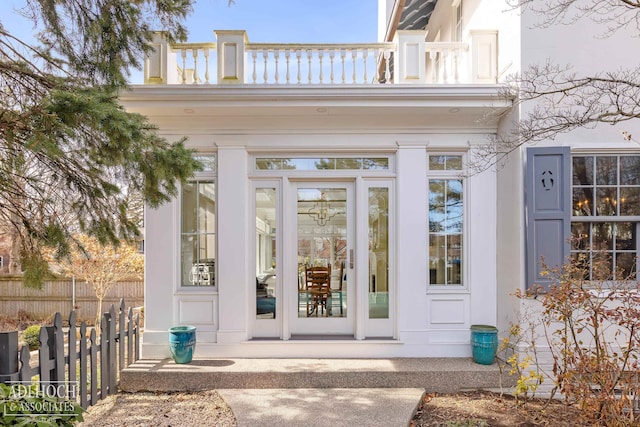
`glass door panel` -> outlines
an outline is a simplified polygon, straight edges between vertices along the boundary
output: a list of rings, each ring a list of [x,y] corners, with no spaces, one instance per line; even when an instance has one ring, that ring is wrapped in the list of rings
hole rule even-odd
[[[351,248],[353,222],[350,218],[353,210],[350,200],[352,196],[352,183],[311,185],[306,183],[295,183],[297,263],[296,309],[291,324],[291,334],[353,334],[352,297],[353,292],[349,287],[349,279],[353,270],[349,268],[349,252]]]

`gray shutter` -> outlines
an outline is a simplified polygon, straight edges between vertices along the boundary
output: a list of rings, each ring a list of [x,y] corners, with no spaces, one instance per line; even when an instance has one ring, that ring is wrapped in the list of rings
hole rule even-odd
[[[542,270],[541,259],[550,268],[556,267],[565,263],[570,255],[570,248],[571,190],[571,160],[569,147],[537,147],[527,149],[527,159],[525,185],[526,223],[526,257],[527,261],[526,282],[527,289],[531,289],[535,285],[540,285],[547,289],[552,283],[551,279],[540,274]]]

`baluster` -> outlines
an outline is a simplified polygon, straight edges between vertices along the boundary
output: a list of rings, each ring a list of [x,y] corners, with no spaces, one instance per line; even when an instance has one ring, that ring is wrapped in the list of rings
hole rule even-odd
[[[193,48],[195,49],[192,49],[192,53],[194,65],[193,74],[193,84],[198,84],[198,73],[197,69],[198,57],[198,52],[197,48]]]
[[[344,84],[346,81],[345,60],[346,56],[346,51],[347,50],[343,49],[341,51],[341,57],[342,71],[341,82]]]
[[[205,84],[209,84],[210,77],[209,70],[209,55],[210,51],[208,47],[204,48],[205,68]]]
[[[442,79],[441,79],[443,83],[447,83],[449,78],[449,74],[448,76],[449,71],[447,65],[449,58],[449,51],[447,50],[443,50],[442,55],[443,53],[442,64]]]
[[[334,66],[335,50],[331,50],[329,54],[330,60],[330,83],[333,84],[334,84]]]
[[[392,83],[391,80],[390,61],[391,63],[391,50],[389,49],[385,49],[384,53],[385,65],[385,70],[384,75],[385,79],[385,83],[388,84]]]
[[[380,70],[383,63],[383,51],[379,48],[375,50],[373,54],[374,58],[377,58],[375,65],[375,69],[374,82],[380,84],[381,77],[381,73]]]
[[[312,63],[313,51],[310,49],[307,50],[308,66],[308,83],[311,83],[312,81]]]
[[[323,84],[323,56],[324,54],[322,49],[321,48],[318,52],[319,64],[320,68],[319,71],[319,83]]]
[[[363,84],[367,84],[368,82],[367,64],[368,58],[368,49],[366,48],[364,49],[363,50],[363,55],[362,53],[364,68],[364,77]]]
[[[459,69],[458,65],[459,55],[459,50],[455,48],[454,49],[452,53],[452,65],[453,69],[454,81],[455,83],[459,83]]]
[[[290,84],[290,51],[288,50],[285,51],[286,71],[286,84]]]
[[[437,81],[438,70],[437,68],[439,65],[437,61],[437,52],[434,50],[430,50],[429,53],[429,57],[431,64],[431,83],[436,83]]]
[[[275,72],[275,83],[278,84],[279,82],[279,73],[278,66],[279,54],[279,50],[275,48],[274,52]]]
[[[186,71],[186,55],[187,57],[186,49],[181,49],[182,65],[182,84],[186,84],[186,80],[187,76]]]
[[[301,52],[300,50],[296,50],[297,64],[297,83],[300,84],[301,82]]]
[[[267,64],[268,62],[268,50],[264,49],[266,50],[263,50],[263,64],[264,68],[263,77],[263,83],[267,84],[268,78]]]
[[[257,51],[255,50],[251,52],[252,60],[252,83],[254,83],[255,84],[257,80],[256,63],[257,55]]]
[[[351,53],[353,69],[352,76],[352,83],[356,83],[356,67],[357,53],[357,49],[353,49]]]

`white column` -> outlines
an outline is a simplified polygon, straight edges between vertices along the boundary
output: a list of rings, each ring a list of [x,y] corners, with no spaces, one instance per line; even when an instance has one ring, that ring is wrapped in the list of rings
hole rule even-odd
[[[177,77],[177,65],[175,55],[170,46],[163,32],[156,32],[153,34],[152,45],[155,50],[145,58],[144,65],[144,84],[174,84],[178,82]]]
[[[425,83],[426,79],[425,60],[425,31],[421,30],[402,30],[396,32],[394,40],[397,44],[398,48],[395,59],[395,82],[403,84],[421,83]]]
[[[217,70],[218,84],[241,84],[245,82],[245,48],[248,41],[246,31],[242,30],[216,30],[215,33],[217,40]]]
[[[229,146],[218,146],[218,219],[217,223],[218,239],[218,275],[217,279],[219,294],[219,327],[217,336],[218,344],[238,343],[247,339],[248,335],[247,325],[248,293],[248,286],[255,285],[255,277],[250,282],[248,274],[249,251],[247,230],[249,205],[247,177],[248,159],[245,147]]]
[[[427,301],[427,225],[428,218],[427,205],[427,178],[426,141],[398,141],[397,162],[397,267],[398,325],[401,339],[410,342],[416,338],[407,336],[417,330],[423,330],[427,322],[427,315],[426,311]]]

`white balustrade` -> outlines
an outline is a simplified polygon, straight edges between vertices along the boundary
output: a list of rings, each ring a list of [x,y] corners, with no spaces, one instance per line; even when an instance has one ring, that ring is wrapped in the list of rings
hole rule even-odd
[[[466,70],[466,66],[463,65],[467,55],[466,54],[469,48],[467,43],[430,42],[425,44],[425,48],[427,57],[427,66],[426,70],[428,83],[460,83],[461,77],[461,70]],[[466,74],[464,80],[468,80]]]
[[[356,84],[418,84],[495,83],[497,78],[497,32],[493,30],[478,30],[472,34],[473,52],[469,52],[470,43],[424,42],[424,31],[399,31],[393,43],[347,44],[283,44],[249,43],[245,31],[216,31],[217,43],[188,43],[168,44],[161,33],[157,33],[153,42],[155,51],[145,59],[145,84],[238,84],[261,85]]]
[[[244,83],[253,84],[377,84],[385,82],[390,83],[390,63],[389,59],[395,45],[391,43],[367,44],[274,44],[250,43],[246,45],[248,80]]]

